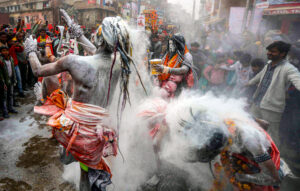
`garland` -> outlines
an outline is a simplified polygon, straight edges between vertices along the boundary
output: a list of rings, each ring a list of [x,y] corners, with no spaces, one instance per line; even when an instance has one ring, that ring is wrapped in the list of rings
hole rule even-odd
[[[221,163],[218,162],[214,164],[215,174],[216,172],[216,177],[214,181],[213,180],[213,185],[210,191],[219,191],[224,190],[229,180],[230,183],[235,186],[241,191],[252,190],[254,184],[250,183],[240,182],[235,178],[235,173],[246,174],[248,174],[252,172],[253,168],[256,166],[252,164],[240,159],[237,155],[232,155],[229,151],[229,149],[233,143],[232,137],[228,139],[228,145],[221,151],[220,155],[221,159],[220,158]],[[235,135],[236,129],[236,124],[231,120],[225,120],[225,124],[226,124],[230,133],[230,134]]]

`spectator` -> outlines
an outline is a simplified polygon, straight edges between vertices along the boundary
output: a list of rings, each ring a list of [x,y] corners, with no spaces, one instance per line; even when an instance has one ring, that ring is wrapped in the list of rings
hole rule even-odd
[[[8,34],[6,32],[2,31],[1,33],[0,31],[0,47],[5,46],[7,46],[7,42]]]
[[[15,69],[13,60],[10,56],[8,47],[2,46],[4,47],[0,47],[1,58],[0,59],[1,70],[4,78],[5,83],[4,86],[4,95],[2,101],[2,105],[3,117],[5,118],[9,118],[9,116],[8,112],[13,113],[17,113],[17,112],[13,107],[14,102],[13,98],[14,86],[16,82],[16,80]]]
[[[3,100],[4,98],[4,91],[5,93],[7,86],[6,88],[4,76],[2,68],[4,66],[0,65],[0,99],[1,107],[0,105],[2,112],[3,110],[3,104],[1,104],[5,101]],[[0,121],[1,121],[5,118],[2,117],[0,117]],[[3,113],[4,115],[4,112]]]
[[[16,35],[17,41],[19,44],[23,49],[23,51],[17,52],[16,52],[18,63],[18,65],[20,70],[22,82],[22,86],[23,90],[27,90],[27,81],[28,67],[28,63],[26,59],[26,54],[24,50],[24,33],[20,32],[19,31]]]
[[[217,53],[215,57],[216,58],[211,60],[215,60],[215,63],[207,66],[204,70],[203,73],[204,77],[208,80],[211,90],[217,93],[221,92],[223,90],[225,79],[225,71],[222,69],[220,69],[220,66],[223,65],[226,60],[225,56],[221,53]]]
[[[270,124],[268,131],[275,142],[280,148],[279,131],[279,126],[284,108],[285,108],[286,90],[291,82],[294,85],[296,89],[300,90],[300,74],[297,68],[292,65],[286,58],[287,55],[290,49],[291,45],[282,41],[276,41],[267,47],[268,52],[267,55],[270,62],[265,66],[261,72],[256,75],[253,79],[249,81],[248,85],[254,85],[258,84],[258,87],[253,97],[253,103],[251,107],[251,111],[253,115],[257,118],[263,119],[269,122]]]
[[[151,40],[151,46],[150,50],[153,54],[152,56],[153,60],[155,58],[161,58],[162,50],[162,42],[160,41],[158,36],[156,35],[158,34],[153,34]]]
[[[202,72],[204,68],[204,63],[205,57],[204,53],[203,53],[199,50],[200,44],[196,42],[195,42],[191,44],[190,54],[191,53],[193,57],[194,68],[195,67],[197,73],[198,79],[201,77]]]
[[[10,55],[14,62],[15,70],[17,81],[18,92],[20,97],[25,97],[22,86],[22,80],[20,71],[18,63],[17,54],[17,52],[24,52],[24,48],[20,43],[13,40],[11,36],[8,40],[9,52]],[[14,102],[15,106],[17,106],[16,103],[15,104]]]
[[[253,60],[252,59],[251,65],[252,71],[252,75],[251,73],[250,79],[254,78],[264,67],[264,65],[265,65],[263,60],[258,58],[257,58]],[[252,85],[247,88],[247,95],[246,93],[249,102],[251,102],[251,98],[252,98],[257,88],[257,86],[256,85]]]
[[[42,28],[41,30],[40,28],[40,34],[38,38],[37,37],[38,47],[43,49],[44,47],[45,49],[46,40],[48,37],[48,35],[46,33],[46,28]]]

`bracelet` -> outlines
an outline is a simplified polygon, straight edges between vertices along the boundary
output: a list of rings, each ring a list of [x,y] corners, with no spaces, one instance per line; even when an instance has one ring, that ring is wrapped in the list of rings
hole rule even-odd
[[[169,72],[169,67],[164,67],[163,72],[164,74],[168,74]]]

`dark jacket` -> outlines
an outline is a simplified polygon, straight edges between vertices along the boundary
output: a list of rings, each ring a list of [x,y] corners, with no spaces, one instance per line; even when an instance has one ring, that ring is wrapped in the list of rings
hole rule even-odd
[[[0,57],[0,67],[2,75],[3,75],[4,81],[7,87],[8,86],[13,85],[13,86],[15,85],[17,81],[16,79],[16,75],[15,71],[14,62],[12,58],[10,57],[11,66],[12,70],[12,76],[10,79],[8,73],[8,69],[6,65],[5,61],[3,57]]]

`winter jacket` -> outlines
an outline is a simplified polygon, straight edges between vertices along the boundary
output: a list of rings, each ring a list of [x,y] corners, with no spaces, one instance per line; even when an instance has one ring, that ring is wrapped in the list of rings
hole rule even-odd
[[[260,103],[260,108],[272,111],[281,113],[283,112],[285,108],[286,92],[288,88],[289,88],[291,83],[300,91],[300,73],[297,68],[293,66],[290,62],[286,60],[282,60],[276,67],[272,77],[272,80],[270,85],[262,99]],[[250,80],[248,84],[250,85],[254,85],[258,84],[258,87],[255,92],[253,96],[255,99],[258,94],[260,85],[267,70],[269,64],[271,64],[272,63],[268,63],[263,69],[260,73],[257,74],[254,78]]]
[[[10,60],[12,69],[12,76],[10,79],[9,76],[8,71],[5,61],[3,57],[0,57],[0,68],[2,75],[3,75],[6,86],[15,85],[17,81],[16,79],[16,75],[15,71],[14,62],[12,58],[10,56]]]

